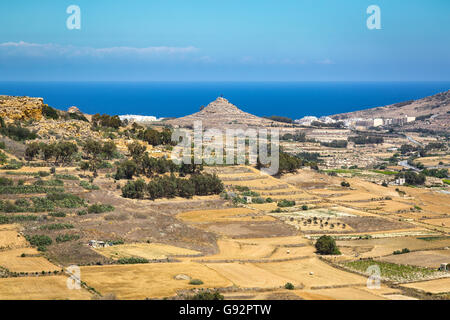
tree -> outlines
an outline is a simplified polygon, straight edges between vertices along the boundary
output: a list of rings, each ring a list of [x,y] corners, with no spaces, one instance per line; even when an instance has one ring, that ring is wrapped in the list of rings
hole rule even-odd
[[[121,163],[117,169],[117,171],[115,177],[116,180],[125,179],[131,180],[133,177],[136,173],[137,169],[137,165],[135,161],[131,160],[126,160]]]
[[[93,139],[88,139],[85,143],[83,147],[83,151],[91,158],[96,159],[100,154],[102,150],[102,146],[101,143]]]
[[[145,182],[140,179],[136,181],[129,181],[122,189],[122,193],[123,197],[127,198],[136,199],[140,199],[144,198],[144,193],[146,186]]]
[[[134,160],[141,158],[146,150],[146,147],[142,145],[137,141],[135,141],[132,143],[127,145],[128,150],[131,156]]]
[[[115,143],[113,142],[115,141],[108,141],[104,143],[101,149],[101,151],[105,158],[109,160],[113,158],[115,153],[117,152],[117,148]]]
[[[341,254],[336,245],[335,239],[330,236],[326,235],[322,235],[316,242],[315,247],[317,251],[317,253],[325,255],[337,255]]]
[[[78,148],[76,144],[69,142],[58,142],[55,147],[56,162],[60,161],[59,160],[63,163],[70,161],[72,156],[78,151]]]
[[[40,147],[39,143],[35,142],[31,142],[33,143],[28,144],[25,151],[25,155],[27,159],[32,160],[38,155],[40,151]]]

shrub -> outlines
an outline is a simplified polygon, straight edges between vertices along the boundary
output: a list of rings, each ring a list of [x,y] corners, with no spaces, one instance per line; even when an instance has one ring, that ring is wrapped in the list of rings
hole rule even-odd
[[[288,282],[289,283],[286,283],[284,287],[286,288],[284,289],[290,290],[294,290],[294,285],[292,283]]]
[[[330,236],[324,235],[322,236],[316,241],[315,246],[317,253],[325,255],[339,255],[340,253],[336,245],[335,239]]]
[[[149,260],[144,258],[132,257],[128,257],[130,258],[122,258],[118,259],[118,263],[121,264],[144,264],[149,262]]]
[[[27,241],[33,246],[40,247],[44,247],[52,244],[52,240],[49,236],[45,235],[35,235],[31,236],[26,236]]]
[[[213,292],[209,290],[201,290],[201,291],[187,298],[190,300],[224,300],[224,296],[218,291],[216,290]]]
[[[341,184],[342,187],[350,187],[350,183],[346,182],[347,181],[342,181]]]
[[[394,251],[393,254],[396,255],[408,253],[411,251],[407,248],[403,248],[401,251],[399,250]]]
[[[75,227],[71,224],[55,223],[56,224],[52,224],[44,225],[40,226],[40,229],[43,230],[58,230],[71,229]]]
[[[280,200],[277,205],[279,207],[291,207],[295,206],[295,201],[293,201],[282,199],[284,200]]]
[[[302,210],[306,211],[307,209],[308,211],[308,206],[306,205],[302,205]]]
[[[189,284],[192,285],[202,285],[203,283],[203,281],[199,279],[193,279],[189,281]]]
[[[94,204],[88,207],[88,213],[93,213],[97,214],[114,211],[116,209],[111,205],[98,204]]]
[[[136,199],[140,199],[144,198],[144,194],[146,187],[146,183],[142,180],[140,179],[136,181],[129,181],[122,189],[122,196],[126,198]]]
[[[79,235],[75,235],[65,234],[63,235],[58,235],[55,240],[56,240],[57,243],[67,242],[70,241],[77,240],[81,237]]]
[[[53,213],[49,213],[48,215],[54,217],[64,217],[67,215],[63,212],[51,212]]]
[[[59,119],[59,115],[57,111],[53,108],[49,106],[44,104],[42,107],[42,115],[47,118],[51,119],[55,119],[55,120]]]
[[[88,182],[83,180],[84,181],[80,181],[80,186],[87,190],[99,190],[99,187]]]

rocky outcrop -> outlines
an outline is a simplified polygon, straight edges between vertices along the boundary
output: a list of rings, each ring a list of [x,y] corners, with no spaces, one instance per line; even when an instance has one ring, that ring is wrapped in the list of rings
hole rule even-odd
[[[42,98],[19,97],[9,96],[0,96],[0,116],[5,119],[16,120],[42,120],[42,108],[44,104]]]

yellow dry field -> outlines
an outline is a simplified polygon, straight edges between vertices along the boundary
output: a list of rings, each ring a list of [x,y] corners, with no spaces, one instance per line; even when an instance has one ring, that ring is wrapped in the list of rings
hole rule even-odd
[[[192,211],[184,212],[177,215],[177,218],[187,222],[201,223],[214,222],[222,222],[245,221],[272,221],[276,220],[272,217],[258,214],[256,211],[250,209],[244,208],[232,208],[228,209],[206,210]]]
[[[0,300],[67,300],[85,300],[91,298],[91,294],[86,290],[82,288],[79,290],[75,289],[71,290],[67,288],[67,276],[57,275],[59,276],[20,277],[16,278],[6,278],[0,279]]]
[[[112,246],[104,248],[98,248],[94,250],[99,253],[109,258],[116,259],[122,258],[137,257],[144,258],[149,260],[158,259],[164,259],[171,256],[182,255],[196,255],[201,254],[201,252],[168,245],[155,243],[137,243],[133,244],[125,244]]]
[[[416,289],[430,293],[435,294],[442,293],[446,293],[450,292],[450,277],[447,278],[431,280],[406,284],[402,285],[404,287]]]
[[[422,240],[415,237],[397,237],[393,238],[372,239],[366,240],[356,240],[336,241],[339,248],[350,248],[355,253],[359,253],[361,257],[365,258],[385,256],[393,253],[393,251],[400,250],[407,248],[410,250],[415,250],[441,248],[448,246],[450,246],[450,238],[448,239],[428,241]]]
[[[184,262],[182,263],[161,263],[134,265],[119,265],[97,266],[81,267],[81,279],[104,295],[109,293],[113,293],[120,299],[134,299],[159,298],[172,296],[176,294],[178,290],[197,288],[215,288],[232,286],[231,282],[215,271],[201,264]],[[187,275],[194,279],[201,279],[205,284],[198,286],[190,285],[188,280],[176,280],[174,277],[180,274]]]
[[[4,225],[0,230],[0,249],[5,249],[21,247],[28,245],[26,240],[23,236],[19,235],[16,228],[18,226],[12,225]]]
[[[306,300],[389,300],[384,297],[375,290],[371,292],[365,290],[360,287],[347,287],[345,288],[336,288],[313,290],[298,290],[294,291],[297,295]]]
[[[5,268],[12,272],[33,272],[50,271],[61,270],[61,268],[49,262],[48,260],[41,256],[29,256],[21,257],[22,252],[28,255],[39,255],[39,253],[36,249],[32,248],[20,248],[0,252],[0,266]]]
[[[433,213],[442,214],[450,214],[450,194],[446,194],[434,191],[431,191],[427,189],[403,187],[401,190],[405,191],[408,195],[414,197],[416,205],[420,206],[424,211],[428,211]]]
[[[437,226],[441,226],[450,228],[450,218],[444,218],[440,219],[431,219],[421,220],[420,222],[427,224],[429,224]]]
[[[447,155],[445,156],[427,157],[421,158],[416,161],[418,161],[426,166],[437,166],[441,162],[448,165],[450,162],[450,155]]]
[[[265,190],[268,188],[272,189],[270,190],[284,189],[288,186],[285,184],[283,184],[278,181],[274,181],[266,178],[266,179],[249,180],[245,181],[225,181],[224,185],[225,184],[228,185],[237,186],[241,186],[245,187],[246,186],[253,190],[257,191],[260,190]]]
[[[311,257],[306,259],[274,263],[262,263],[255,265],[273,274],[287,279],[293,283],[301,283],[305,285],[305,289],[309,289],[313,287],[320,286],[354,285],[366,284],[366,278],[358,275],[342,271],[332,267],[315,257]]]
[[[288,247],[277,244],[277,238],[275,238],[273,242],[268,241],[259,243],[251,239],[241,240],[222,239],[218,241],[219,253],[214,255],[198,258],[198,259],[207,261],[220,260],[251,260],[284,259],[297,258],[299,257],[312,256],[315,250],[312,246],[307,246],[307,245],[295,247]]]
[[[254,264],[248,263],[211,263],[206,265],[206,266],[216,271],[233,283],[235,285],[240,287],[255,288],[274,288],[283,286],[288,280],[287,278],[275,274],[271,272],[258,267]]]
[[[256,203],[248,204],[247,206],[253,209],[261,211],[266,211],[266,212],[274,210],[278,208],[277,204],[276,202],[272,202],[273,203],[255,204]]]

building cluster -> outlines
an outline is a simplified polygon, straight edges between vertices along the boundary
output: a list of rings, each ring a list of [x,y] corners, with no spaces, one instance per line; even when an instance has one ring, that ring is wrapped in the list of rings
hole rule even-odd
[[[394,125],[399,125],[401,126],[406,124],[415,121],[415,117],[410,117],[406,115],[401,117],[395,118],[351,118],[339,120],[336,120],[330,117],[326,116],[320,118],[313,116],[305,116],[304,118],[293,121],[299,125],[310,126],[315,122],[319,122],[325,124],[330,124],[340,122],[342,122],[345,127],[350,128],[364,127],[364,128],[385,126]]]
[[[165,118],[158,118],[154,116],[150,116],[134,115],[120,115],[119,117],[122,121],[126,120],[130,122],[151,122],[160,121],[164,119]]]

